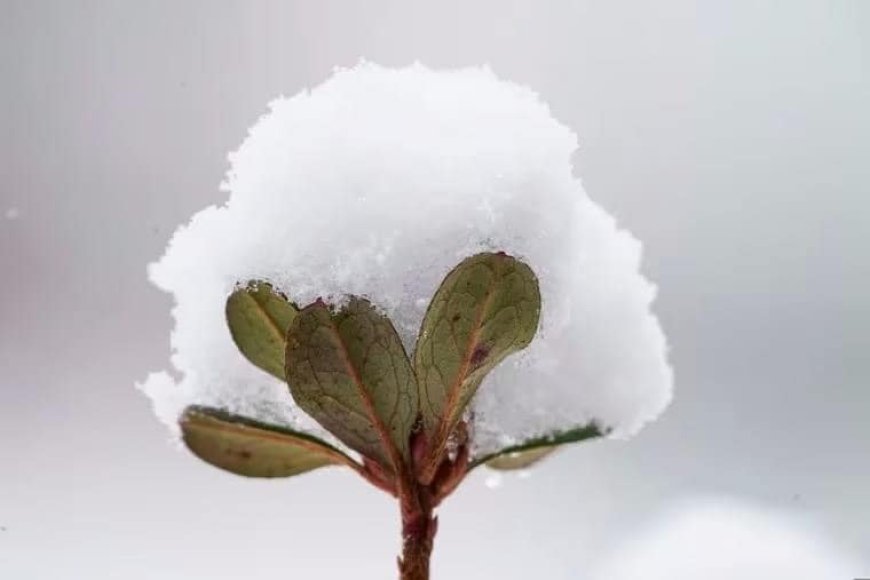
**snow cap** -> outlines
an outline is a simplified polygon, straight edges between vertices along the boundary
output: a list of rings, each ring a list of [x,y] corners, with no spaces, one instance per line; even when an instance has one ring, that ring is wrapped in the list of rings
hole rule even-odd
[[[148,268],[152,282],[175,297],[172,365],[180,378],[177,382],[168,372],[153,373],[140,387],[154,400],[156,412],[173,427],[183,406],[196,403],[323,435],[323,430],[295,406],[286,385],[251,365],[233,344],[224,317],[225,300],[237,284],[253,280],[267,280],[301,307],[320,297],[338,299],[351,293],[369,298],[391,318],[410,354],[428,302],[446,273],[465,257],[483,251],[504,251],[528,263],[539,278],[542,297],[541,325],[529,349],[507,359],[486,379],[473,402],[475,448],[480,454],[532,437],[595,422],[613,436],[630,436],[663,411],[671,398],[672,372],[667,362],[665,336],[650,309],[656,290],[639,272],[642,245],[587,196],[571,168],[578,141],[572,131],[554,119],[548,107],[528,88],[500,80],[487,68],[435,71],[418,64],[398,70],[363,62],[352,69],[341,69],[315,89],[273,101],[238,150],[229,156],[231,167],[222,188],[230,196],[224,204],[205,208],[175,232],[163,257]]]

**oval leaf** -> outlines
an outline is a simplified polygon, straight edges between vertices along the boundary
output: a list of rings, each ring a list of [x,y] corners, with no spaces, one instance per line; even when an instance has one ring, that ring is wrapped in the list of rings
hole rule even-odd
[[[594,423],[589,425],[547,436],[535,438],[476,459],[469,465],[469,470],[485,463],[488,467],[499,470],[505,470],[524,469],[536,463],[555,451],[559,446],[595,438],[606,434]]]
[[[402,343],[389,319],[376,311],[368,301],[354,297],[335,314],[321,300],[304,308],[290,326],[287,337],[286,378],[295,402],[344,443],[394,473],[398,473],[401,462],[409,459],[409,437],[416,418],[418,405],[416,381]]]
[[[235,343],[244,356],[256,366],[284,381],[285,338],[288,327],[297,314],[297,309],[267,283],[261,282],[252,282],[245,288],[236,290],[229,297],[226,304],[226,316],[231,335]]]
[[[425,431],[431,447],[421,475],[424,482],[431,480],[449,438],[486,374],[507,356],[526,347],[534,337],[538,325],[540,309],[540,295],[537,279],[529,266],[503,253],[483,253],[464,260],[447,275],[430,303],[422,324],[414,355],[414,366],[420,389],[421,410]]]
[[[487,467],[498,470],[515,470],[526,469],[544,458],[556,450],[556,447],[539,447],[524,451],[516,451],[503,454],[493,458],[486,462]]]
[[[180,421],[183,440],[187,447],[202,460],[221,469],[243,476],[268,478],[292,476],[328,465],[341,464],[357,467],[352,459],[328,444],[309,435],[230,414],[216,409],[194,406],[185,410]]]

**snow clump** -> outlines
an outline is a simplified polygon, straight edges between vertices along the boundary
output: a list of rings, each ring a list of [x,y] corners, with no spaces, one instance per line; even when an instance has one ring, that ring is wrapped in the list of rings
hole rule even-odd
[[[205,208],[175,232],[163,257],[148,268],[151,282],[175,297],[172,372],[153,373],[139,387],[152,398],[158,415],[172,427],[187,404],[206,405],[325,436],[323,430],[294,404],[286,386],[249,363],[233,344],[224,317],[225,300],[237,284],[252,280],[268,280],[301,307],[320,297],[337,299],[348,294],[367,296],[393,320],[410,354],[427,304],[446,273],[464,258],[482,251],[504,251],[528,263],[539,277],[542,299],[541,324],[529,349],[506,360],[486,379],[473,403],[476,453],[484,453],[531,437],[595,423],[615,437],[628,437],[662,412],[671,399],[672,377],[664,335],[650,308],[656,288],[639,273],[642,245],[587,196],[571,167],[578,140],[571,130],[554,119],[548,107],[528,88],[500,80],[487,68],[435,71],[418,64],[397,70],[365,63],[339,71],[315,89],[273,101],[237,151],[229,156],[231,167],[221,189],[229,195],[224,203]]]

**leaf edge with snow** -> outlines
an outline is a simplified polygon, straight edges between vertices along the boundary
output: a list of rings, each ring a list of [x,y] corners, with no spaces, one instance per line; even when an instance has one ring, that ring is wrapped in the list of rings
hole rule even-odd
[[[353,459],[329,444],[311,435],[283,427],[244,417],[211,407],[193,405],[186,408],[179,420],[183,443],[194,455],[210,465],[237,475],[254,478],[272,478],[289,477],[331,465],[346,465],[355,469],[357,465]]]
[[[584,426],[569,430],[533,438],[472,460],[469,466],[469,471],[484,464],[489,468],[502,471],[510,470],[525,469],[542,460],[563,445],[581,442],[605,436],[609,431],[600,428],[596,423],[592,422]]]

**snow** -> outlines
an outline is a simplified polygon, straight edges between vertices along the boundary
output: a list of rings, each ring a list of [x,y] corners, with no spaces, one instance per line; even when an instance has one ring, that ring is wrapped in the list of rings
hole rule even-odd
[[[728,498],[705,498],[685,501],[648,525],[609,555],[592,576],[592,580],[698,580],[732,580],[736,578],[747,580],[787,579],[791,580],[850,579],[868,576],[870,569],[824,534],[819,528],[796,516]]]
[[[650,308],[656,288],[639,273],[642,245],[585,194],[570,161],[577,147],[576,134],[553,118],[547,106],[530,89],[499,80],[487,67],[435,72],[419,64],[395,70],[364,62],[351,69],[341,69],[315,89],[273,101],[235,153],[222,190],[229,194],[226,203],[203,209],[175,232],[163,257],[148,268],[152,282],[175,297],[172,372],[154,373],[139,386],[152,398],[159,415],[171,425],[185,404],[217,405],[230,411],[323,434],[321,429],[293,404],[286,386],[246,362],[232,342],[224,318],[224,300],[237,283],[255,279],[269,280],[301,306],[321,296],[337,299],[346,294],[366,295],[391,317],[410,353],[426,306],[444,275],[463,258],[481,251],[504,251],[526,261],[539,276],[542,295],[541,328],[530,348],[504,362],[485,382],[474,402],[476,451],[480,453],[534,436],[596,422],[617,437],[631,436],[668,406],[673,382],[664,335]]]
[[[5,210],[4,215],[5,219],[10,220],[10,221],[19,219],[21,216],[21,211],[16,207],[11,207]]]
[[[498,489],[503,485],[504,481],[504,477],[502,473],[496,472],[492,472],[487,474],[486,478],[484,480],[484,484],[487,488],[492,489]]]

